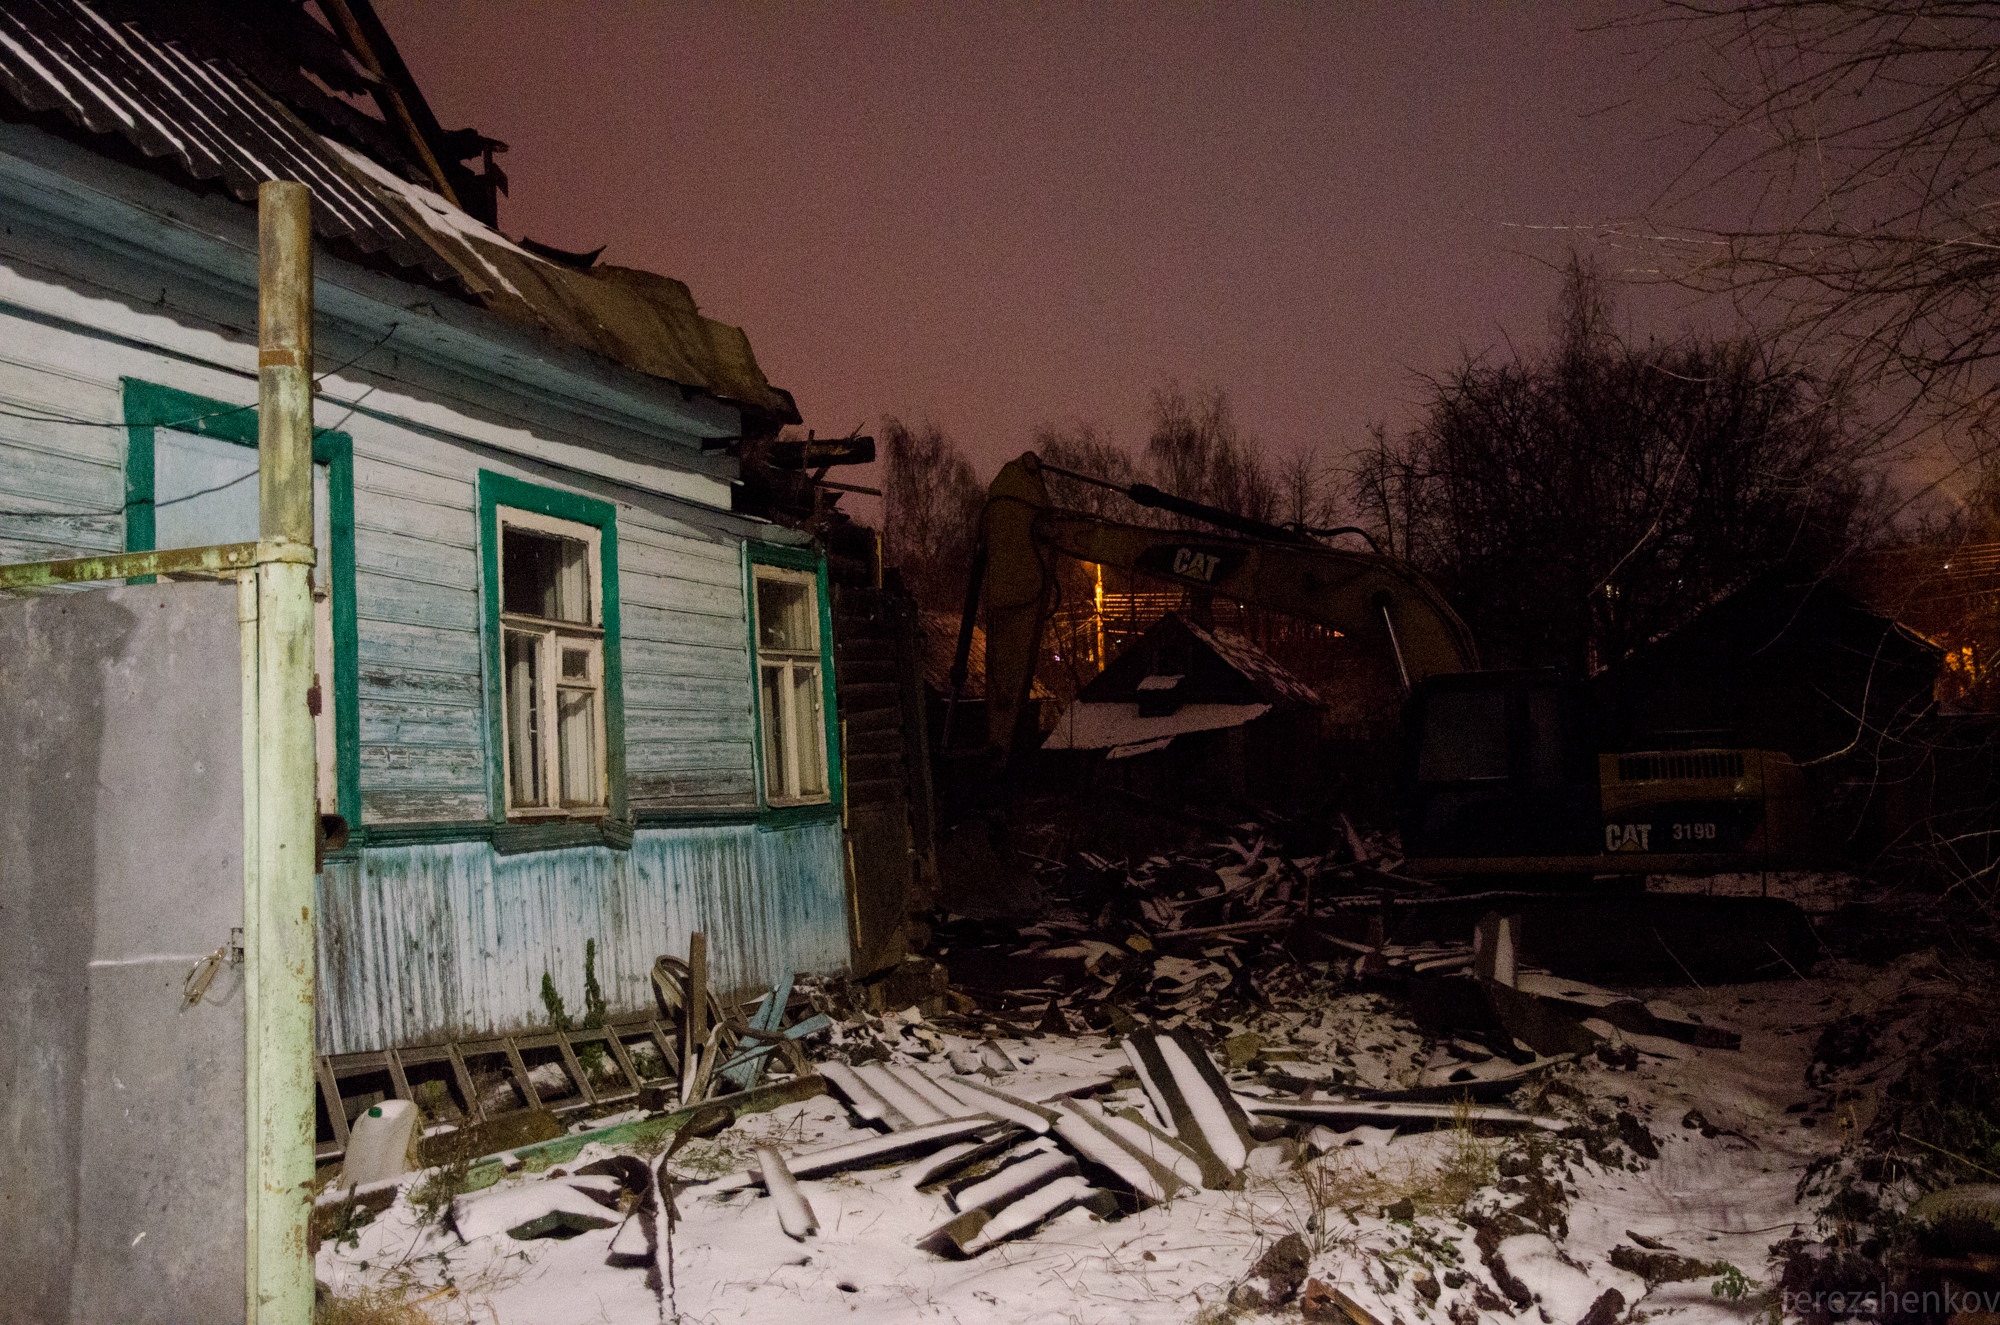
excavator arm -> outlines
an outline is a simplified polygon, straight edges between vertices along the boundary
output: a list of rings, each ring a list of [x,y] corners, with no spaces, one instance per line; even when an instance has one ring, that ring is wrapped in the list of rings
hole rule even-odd
[[[1352,636],[1377,639],[1395,660],[1406,689],[1430,675],[1475,670],[1477,652],[1466,626],[1436,590],[1411,567],[1386,556],[1332,548],[1274,528],[1270,539],[1221,536],[1120,523],[1050,506],[1040,458],[1030,451],[1004,467],[991,485],[983,517],[988,739],[1005,756],[1031,685],[1043,626],[1056,605],[1057,555],[1123,569],[1320,624]],[[1215,513],[1239,528],[1253,523]]]

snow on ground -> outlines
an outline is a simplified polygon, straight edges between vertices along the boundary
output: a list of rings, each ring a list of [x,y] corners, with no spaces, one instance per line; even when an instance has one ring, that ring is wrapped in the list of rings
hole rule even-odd
[[[673,1240],[673,1304],[684,1321],[792,1324],[827,1320],[1072,1325],[1265,1319],[1225,1305],[1258,1253],[1287,1232],[1301,1232],[1315,1249],[1310,1273],[1340,1288],[1385,1325],[1489,1325],[1544,1316],[1504,1303],[1476,1240],[1478,1217],[1553,1191],[1560,1206],[1550,1249],[1530,1238],[1512,1245],[1518,1279],[1544,1285],[1542,1308],[1554,1325],[1574,1325],[1594,1286],[1632,1290],[1635,1278],[1609,1267],[1611,1249],[1641,1236],[1703,1261],[1725,1261],[1761,1281],[1770,1246],[1812,1217],[1793,1197],[1807,1163],[1841,1144],[1831,1123],[1808,1127],[1806,1064],[1819,1031],[1857,997],[1853,971],[1846,977],[1663,992],[1707,1021],[1742,1033],[1740,1052],[1645,1039],[1636,1071],[1592,1061],[1564,1066],[1519,1099],[1579,1125],[1566,1139],[1476,1138],[1465,1132],[1316,1134],[1327,1153],[1261,1151],[1242,1191],[1203,1191],[1110,1221],[1078,1209],[968,1262],[937,1259],[912,1244],[952,1215],[941,1194],[918,1193],[897,1166],[802,1182],[821,1231],[801,1244],[782,1234],[770,1201],[753,1188],[720,1197],[699,1186],[683,1192]],[[336,1291],[372,1284],[405,1287],[440,1319],[512,1325],[669,1320],[638,1270],[606,1266],[613,1229],[527,1243],[498,1235],[463,1245],[453,1232],[421,1227],[402,1197],[351,1245],[322,1247],[317,1272]],[[1411,1082],[1429,1053],[1420,1035],[1377,995],[1345,993],[1289,1017],[1285,1070],[1386,1086]],[[821,1097],[743,1119],[718,1139],[687,1145],[671,1165],[682,1176],[711,1177],[745,1168],[757,1143],[793,1152],[870,1136],[834,1097]],[[1003,1042],[1024,1067],[997,1083],[1016,1094],[1039,1099],[1118,1078],[1126,1059],[1113,1041],[1092,1035]],[[1696,1325],[1748,1323],[1763,1304],[1714,1296],[1708,1276],[1651,1288],[1636,1304],[1649,1319]],[[1650,1133],[1658,1158],[1639,1159],[1612,1120],[1623,1111]],[[928,1072],[950,1071],[927,1026],[905,1043]],[[1103,1102],[1152,1111],[1129,1075]],[[610,1152],[596,1146],[566,1168]]]

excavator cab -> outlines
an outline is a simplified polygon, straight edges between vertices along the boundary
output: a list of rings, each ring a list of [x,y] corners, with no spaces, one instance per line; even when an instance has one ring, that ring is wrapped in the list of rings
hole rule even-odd
[[[1550,670],[1474,672],[1434,675],[1417,684],[1405,712],[1406,731],[1402,813],[1404,850],[1411,858],[1508,859],[1518,871],[1531,872],[1555,859],[1594,855],[1600,848],[1598,771],[1588,707],[1578,689]]]

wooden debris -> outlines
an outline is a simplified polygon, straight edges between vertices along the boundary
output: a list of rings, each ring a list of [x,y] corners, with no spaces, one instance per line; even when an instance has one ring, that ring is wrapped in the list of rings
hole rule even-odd
[[[775,1032],[780,1030],[794,981],[794,974],[788,970],[782,974],[749,1022],[750,1031]],[[759,1045],[725,1065],[721,1073],[736,1090],[752,1088],[763,1069],[773,1049],[768,1045]]]

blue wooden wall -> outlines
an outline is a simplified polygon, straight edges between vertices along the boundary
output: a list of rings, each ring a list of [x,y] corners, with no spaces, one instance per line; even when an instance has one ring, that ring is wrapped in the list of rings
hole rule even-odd
[[[840,826],[824,823],[773,830],[747,825],[641,830],[629,852],[597,847],[502,856],[481,842],[370,849],[357,861],[330,863],[320,883],[318,1036],[321,1052],[339,1053],[547,1024],[541,977],[549,973],[572,1013],[583,1008],[585,942],[597,941],[596,972],[612,1013],[641,1013],[653,1004],[648,972],[658,954],[686,954],[691,932],[706,933],[713,982],[723,992],[763,988],[786,969],[829,971],[845,967],[849,943]]]

